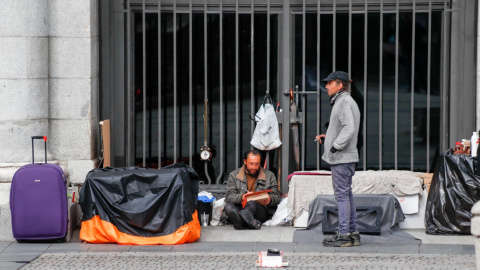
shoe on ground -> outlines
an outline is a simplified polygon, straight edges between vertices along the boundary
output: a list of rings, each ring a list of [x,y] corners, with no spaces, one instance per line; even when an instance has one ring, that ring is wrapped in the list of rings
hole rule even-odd
[[[330,238],[325,238],[322,243],[323,243],[324,246],[331,247],[351,247],[352,245],[352,239],[350,235],[351,234],[342,234],[338,232],[332,237]]]
[[[243,227],[243,220],[240,215],[240,211],[232,209],[225,209],[227,215],[229,220],[233,223],[234,228],[237,230],[241,230]]]
[[[249,228],[259,230],[261,227],[261,222],[255,219],[250,211],[243,210],[241,212],[240,210],[240,215],[243,220]]]
[[[361,244],[361,239],[360,235],[358,231],[354,232],[352,232],[351,231],[350,236],[352,240],[352,246],[360,246]]]

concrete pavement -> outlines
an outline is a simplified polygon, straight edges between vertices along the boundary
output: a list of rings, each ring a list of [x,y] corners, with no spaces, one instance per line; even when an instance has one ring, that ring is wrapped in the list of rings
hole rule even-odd
[[[259,251],[265,251],[269,248],[276,248],[283,251],[290,269],[475,269],[474,237],[470,235],[449,236],[437,235],[426,235],[423,230],[408,230],[406,231],[422,241],[418,244],[386,244],[364,243],[359,247],[343,248],[327,248],[318,243],[293,243],[293,233],[298,228],[288,227],[264,227],[259,231],[235,231],[232,226],[204,227],[200,240],[194,243],[174,246],[143,246],[108,244],[94,244],[80,243],[77,230],[69,243],[32,243],[0,242],[0,269],[130,269],[134,268],[141,269],[254,269]]]

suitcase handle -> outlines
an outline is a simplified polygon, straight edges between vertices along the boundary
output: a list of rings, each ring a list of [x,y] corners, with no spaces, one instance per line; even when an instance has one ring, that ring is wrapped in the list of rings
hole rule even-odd
[[[31,137],[32,139],[32,164],[34,164],[34,140],[39,139],[43,139],[45,144],[45,165],[47,162],[47,136],[33,136]]]

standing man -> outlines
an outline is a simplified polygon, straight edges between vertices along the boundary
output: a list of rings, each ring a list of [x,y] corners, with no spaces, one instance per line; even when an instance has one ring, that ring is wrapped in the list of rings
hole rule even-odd
[[[278,184],[274,175],[271,171],[262,169],[260,165],[261,156],[259,150],[250,150],[245,153],[243,161],[244,165],[240,168],[230,173],[227,181],[226,194],[224,211],[233,224],[235,229],[240,230],[246,227],[252,229],[260,229],[262,224],[273,215],[280,200],[280,195],[278,189]],[[246,195],[250,193],[269,189],[273,190],[268,193],[268,198],[262,201],[249,201],[243,209],[242,202]]]
[[[342,71],[335,71],[322,81],[327,82],[326,86],[332,108],[329,125],[326,134],[317,135],[316,139],[320,144],[325,143],[324,152],[322,159],[331,165],[332,179],[335,196],[338,205],[339,225],[338,232],[333,237],[324,239],[323,243],[325,246],[342,247],[356,246],[360,245],[360,236],[357,230],[357,224],[356,209],[351,186],[356,164],[359,160],[358,153],[356,147],[360,121],[360,114],[358,106],[349,93],[349,78],[347,73]]]

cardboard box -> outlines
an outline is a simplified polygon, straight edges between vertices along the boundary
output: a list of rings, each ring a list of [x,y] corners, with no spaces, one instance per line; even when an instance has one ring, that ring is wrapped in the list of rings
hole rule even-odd
[[[100,122],[101,130],[102,143],[103,161],[103,167],[109,167],[111,166],[111,162],[110,135],[110,120],[108,119]]]
[[[416,195],[398,196],[394,195],[397,199],[401,207],[404,214],[413,214],[418,213],[419,209],[419,195],[415,194]]]
[[[423,183],[426,187],[427,192],[428,194],[429,190],[433,176],[433,173],[424,173],[426,174],[422,174],[419,176],[423,179]]]

